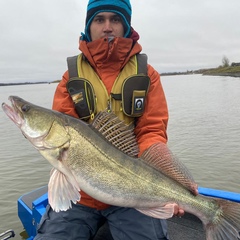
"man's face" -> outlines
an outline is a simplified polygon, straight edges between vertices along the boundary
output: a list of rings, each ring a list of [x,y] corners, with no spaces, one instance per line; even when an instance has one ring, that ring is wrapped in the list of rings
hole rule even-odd
[[[90,28],[90,32],[91,40],[93,41],[101,38],[108,37],[123,37],[124,35],[124,29],[121,17],[118,15],[114,13],[110,12],[102,12],[96,15],[91,23]]]

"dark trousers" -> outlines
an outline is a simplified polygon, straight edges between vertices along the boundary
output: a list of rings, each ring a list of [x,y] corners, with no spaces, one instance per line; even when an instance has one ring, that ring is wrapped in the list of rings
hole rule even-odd
[[[167,240],[167,225],[166,221],[152,218],[143,214],[132,208],[112,207],[101,211],[78,204],[72,206],[74,207],[66,211],[54,212],[48,205],[46,212],[42,218],[38,229],[38,233],[34,240],[93,240],[99,228],[107,221],[113,240]]]

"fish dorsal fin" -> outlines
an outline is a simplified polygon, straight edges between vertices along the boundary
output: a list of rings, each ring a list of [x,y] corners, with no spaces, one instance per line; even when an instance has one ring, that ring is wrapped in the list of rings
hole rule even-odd
[[[90,126],[97,130],[104,138],[120,150],[126,154],[133,157],[137,157],[139,151],[138,146],[134,132],[134,130],[133,126],[129,126],[127,125],[117,117],[114,113],[105,111],[102,111],[97,114]]]
[[[193,177],[183,163],[175,156],[172,153],[169,149],[166,144],[159,142],[154,144],[144,152],[141,156],[142,159],[150,165],[159,171],[183,185],[195,195],[197,194],[197,185],[194,181]]]

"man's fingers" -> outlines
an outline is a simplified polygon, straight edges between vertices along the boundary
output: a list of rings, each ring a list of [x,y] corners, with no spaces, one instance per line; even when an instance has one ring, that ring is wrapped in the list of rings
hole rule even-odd
[[[176,204],[174,204],[174,215],[179,217],[183,216],[185,212],[184,211],[182,208],[178,208],[180,207]]]

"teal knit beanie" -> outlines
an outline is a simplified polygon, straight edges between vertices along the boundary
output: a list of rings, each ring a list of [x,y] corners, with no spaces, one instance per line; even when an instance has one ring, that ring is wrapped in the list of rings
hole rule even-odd
[[[98,13],[103,12],[111,12],[121,15],[119,16],[123,19],[124,31],[125,29],[124,36],[125,37],[129,37],[131,32],[131,16],[132,12],[131,5],[129,0],[89,0],[87,8],[87,12],[85,30],[85,36],[84,34],[82,35],[83,39],[87,41],[91,41],[90,32],[90,25],[93,19]]]

